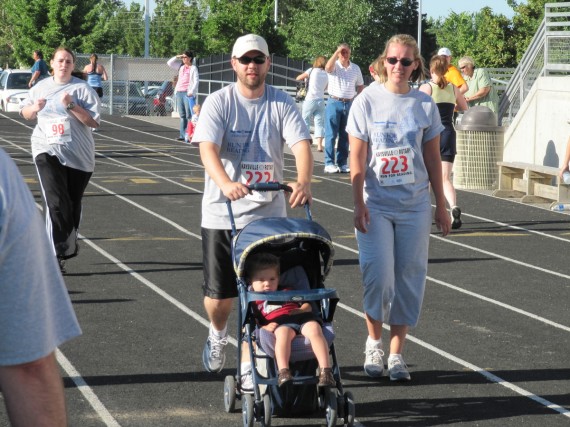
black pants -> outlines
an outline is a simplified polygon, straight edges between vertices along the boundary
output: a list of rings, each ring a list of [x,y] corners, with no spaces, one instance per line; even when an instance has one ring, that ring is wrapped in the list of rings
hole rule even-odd
[[[37,156],[35,160],[45,205],[46,225],[48,236],[53,245],[57,258],[66,259],[77,256],[77,242],[78,230],[81,218],[82,204],[82,197],[93,172],[85,172],[62,165],[56,156],[51,156],[45,153]]]

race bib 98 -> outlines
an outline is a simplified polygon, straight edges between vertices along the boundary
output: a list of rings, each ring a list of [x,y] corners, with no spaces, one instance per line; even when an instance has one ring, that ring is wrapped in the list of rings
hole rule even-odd
[[[45,131],[48,144],[62,144],[71,142],[71,134],[70,121],[68,117],[60,117],[56,118],[52,118],[45,121]]]

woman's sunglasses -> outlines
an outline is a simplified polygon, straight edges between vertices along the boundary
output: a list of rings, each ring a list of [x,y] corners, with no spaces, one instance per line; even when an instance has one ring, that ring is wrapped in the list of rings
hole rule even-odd
[[[396,65],[396,63],[400,62],[402,66],[407,67],[413,64],[414,62],[414,60],[408,58],[404,58],[398,59],[395,57],[387,57],[386,60],[389,64],[394,65]]]
[[[262,55],[258,55],[260,56],[253,57],[243,56],[237,59],[240,64],[247,65],[253,62],[258,65],[263,64],[266,62],[266,56]]]

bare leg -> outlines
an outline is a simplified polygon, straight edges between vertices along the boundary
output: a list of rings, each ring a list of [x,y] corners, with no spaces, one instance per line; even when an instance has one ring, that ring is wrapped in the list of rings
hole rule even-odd
[[[368,334],[372,339],[377,340],[381,339],[382,335],[382,329],[383,323],[372,318],[367,314],[366,315],[366,324],[368,332]]]
[[[225,299],[214,299],[206,296],[204,299],[204,306],[209,318],[212,325],[215,330],[220,331],[226,327],[229,316],[232,310],[233,304],[233,298]]]
[[[328,344],[323,334],[321,325],[315,321],[311,321],[304,324],[301,330],[302,335],[308,338],[311,344],[312,349],[318,361],[320,368],[330,368],[329,355],[329,349]]]
[[[451,174],[453,167],[453,163],[445,161],[442,161],[442,173],[444,194],[450,208],[456,207],[456,192],[451,179]]]
[[[9,418],[12,426],[63,427],[67,425],[63,384],[54,352],[47,356],[32,362],[20,365],[0,367],[0,389],[2,389]]]
[[[390,350],[390,354],[402,354],[406,337],[409,330],[409,326],[403,325],[391,325],[390,329],[391,331]]]
[[[291,351],[291,342],[296,334],[294,330],[288,327],[284,326],[280,326],[275,329],[274,334],[276,338],[275,350],[275,354],[277,365],[279,370],[289,368],[289,362]]]

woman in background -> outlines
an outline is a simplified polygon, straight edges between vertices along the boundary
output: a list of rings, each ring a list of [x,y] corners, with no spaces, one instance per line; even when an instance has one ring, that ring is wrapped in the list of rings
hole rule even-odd
[[[91,128],[99,127],[100,117],[100,99],[85,81],[72,75],[75,64],[75,56],[69,48],[60,47],[55,51],[51,65],[54,76],[46,79],[33,86],[21,107],[20,114],[27,120],[38,120],[31,137],[32,152],[45,204],[46,226],[48,235],[62,272],[65,272],[64,261],[78,254],[78,230],[81,219],[83,194],[93,172],[95,164],[95,146]]]
[[[317,143],[317,150],[322,153],[323,147],[325,108],[324,92],[328,84],[328,75],[325,70],[326,60],[325,56],[318,56],[313,63],[313,67],[296,77],[297,81],[308,79],[308,89],[306,97],[303,103],[302,112],[302,116],[309,130],[310,130],[311,119],[314,117],[314,137]]]
[[[440,150],[442,163],[443,185],[445,196],[451,210],[452,224],[452,229],[458,229],[462,226],[461,215],[461,209],[457,206],[456,197],[456,192],[451,177],[456,151],[456,133],[453,123],[454,108],[457,106],[458,111],[465,111],[468,107],[465,98],[457,87],[447,81],[444,76],[447,68],[446,58],[441,56],[436,55],[431,59],[429,67],[431,75],[431,81],[421,86],[419,90],[431,96],[436,103],[438,108],[444,129],[440,137]]]
[[[90,63],[84,67],[83,72],[86,77],[87,82],[96,92],[101,99],[103,97],[102,80],[107,80],[108,78],[107,73],[105,69],[102,65],[97,63],[98,57],[94,52],[90,57]]]

